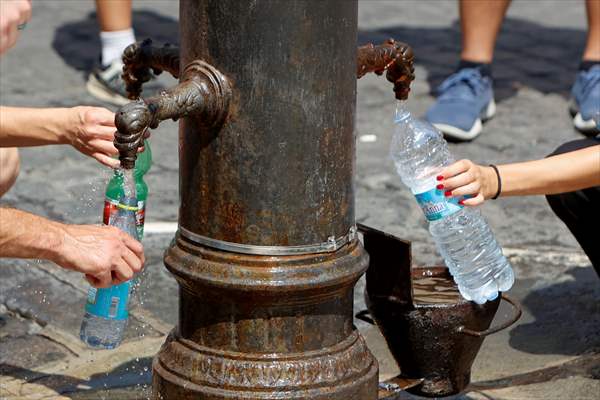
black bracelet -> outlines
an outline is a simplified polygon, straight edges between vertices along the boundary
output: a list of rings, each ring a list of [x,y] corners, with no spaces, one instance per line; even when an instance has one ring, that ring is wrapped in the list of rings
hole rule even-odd
[[[495,195],[490,199],[494,200],[497,199],[501,193],[502,185],[502,183],[500,175],[498,168],[494,165],[493,164],[489,164],[489,166],[493,168],[496,174],[497,178],[497,191]]]

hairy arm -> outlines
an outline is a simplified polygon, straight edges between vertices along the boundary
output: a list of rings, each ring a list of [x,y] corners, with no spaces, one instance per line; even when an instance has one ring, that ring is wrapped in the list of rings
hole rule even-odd
[[[7,208],[0,208],[0,257],[25,258],[29,259],[34,258],[53,260],[55,257],[54,251],[59,248],[61,244],[61,231],[58,223],[19,210]]]
[[[111,226],[81,225],[69,225],[56,222],[19,210],[8,208],[0,208],[0,257],[24,258],[29,259],[34,258],[52,261],[64,268],[84,273],[91,284],[100,287],[105,287],[130,280],[135,273],[140,271],[144,262],[143,248],[141,244],[119,229]]]
[[[115,128],[114,123],[114,114],[106,108],[79,106],[70,108],[36,108],[0,107],[0,147],[20,147],[59,144],[69,144],[82,153],[91,157],[108,166],[115,167],[119,165],[118,161],[110,157],[118,153],[113,144]]]
[[[600,144],[578,150],[553,156],[543,159],[525,162],[500,165],[497,166],[502,181],[501,196],[536,195],[564,193],[600,185]],[[445,168],[438,178],[440,182],[439,188],[445,190],[447,196],[458,197],[468,195],[472,197],[463,201],[464,205],[477,205],[488,199],[492,198],[498,191],[498,180],[495,172],[492,167],[478,165],[468,160],[461,160]]]

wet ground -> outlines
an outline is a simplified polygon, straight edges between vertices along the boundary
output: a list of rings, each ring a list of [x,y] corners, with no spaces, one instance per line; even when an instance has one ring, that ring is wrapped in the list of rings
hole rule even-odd
[[[153,135],[154,164],[146,179],[150,188],[145,245],[148,263],[141,304],[134,305],[127,341],[116,351],[89,351],[77,339],[87,285],[79,276],[43,262],[2,260],[0,270],[0,396],[4,399],[145,399],[151,360],[177,318],[177,286],[162,265],[162,253],[173,236],[173,225],[177,217],[177,125],[166,121]],[[482,209],[519,276],[511,295],[523,303],[524,315],[515,326],[486,339],[473,368],[473,384],[462,399],[596,399],[600,390],[600,287],[598,277],[566,228],[553,215],[542,197],[495,200]],[[569,91],[585,40],[585,15],[583,2],[514,1],[499,39],[494,67],[498,113],[474,143],[450,145],[455,155],[484,163],[498,163],[543,157],[563,142],[581,137],[572,129],[567,109]],[[34,16],[17,47],[0,62],[0,93],[2,105],[49,107],[97,103],[85,92],[85,72],[95,63],[99,50],[92,1],[34,1]],[[357,220],[413,241],[414,260],[423,265],[439,262],[421,213],[410,194],[400,183],[387,156],[394,105],[389,85],[381,78],[369,76],[358,81],[357,151]],[[359,43],[379,42],[391,36],[413,45],[417,60],[416,80],[409,107],[420,116],[433,101],[429,91],[456,65],[460,44],[455,1],[364,1],[359,8]],[[102,195],[108,172],[69,148],[61,147],[22,150],[22,172],[16,186],[1,201],[53,219],[77,223],[100,222]],[[139,38],[177,41],[177,6],[171,1],[135,1],[135,26]],[[394,376],[398,371],[377,331],[361,321],[356,322],[380,362],[382,380]],[[356,290],[356,312],[364,309],[361,281]],[[508,307],[499,310],[496,324],[509,315]],[[400,400],[411,397],[400,393]]]

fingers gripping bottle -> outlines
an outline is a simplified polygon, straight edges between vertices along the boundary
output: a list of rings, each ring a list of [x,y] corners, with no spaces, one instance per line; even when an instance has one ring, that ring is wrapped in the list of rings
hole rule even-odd
[[[96,348],[111,349],[117,347],[122,341],[128,317],[128,303],[133,279],[123,283],[106,288],[97,289],[93,287],[89,289],[85,312],[80,331],[80,339],[90,346]],[[124,195],[117,207],[117,211],[111,216],[109,224],[120,229],[134,238],[138,240],[136,222],[137,201],[135,196],[128,196]]]
[[[457,285],[462,296],[466,299],[482,304],[497,297],[499,291],[508,291],[514,283],[514,274],[511,266],[479,210],[458,205],[459,198],[446,198],[443,191],[436,188],[436,178],[444,167],[454,162],[441,133],[429,123],[416,119],[406,110],[403,102],[399,102],[396,112],[394,135],[392,139],[391,152],[397,171],[403,181],[411,190],[429,222],[429,230]]]

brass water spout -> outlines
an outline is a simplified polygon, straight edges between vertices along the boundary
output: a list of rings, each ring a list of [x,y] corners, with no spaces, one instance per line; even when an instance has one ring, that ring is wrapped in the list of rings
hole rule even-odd
[[[195,115],[201,117],[203,124],[210,126],[222,124],[228,113],[231,96],[231,87],[227,78],[218,70],[202,60],[195,60],[185,66],[180,74],[179,49],[170,46],[154,47],[148,38],[142,42],[131,45],[123,52],[124,70],[123,77],[130,97],[136,100],[121,107],[116,113],[115,122],[117,128],[114,143],[119,152],[119,159],[123,168],[130,169],[134,167],[138,149],[143,141],[144,132],[149,128],[156,128],[161,121],[168,119],[176,120],[180,118]],[[151,71],[158,75],[164,70],[170,72],[176,79],[181,75],[180,83],[176,86],[163,91],[159,95],[143,99],[139,98],[143,83],[151,79]]]
[[[414,56],[412,48],[408,44],[389,39],[382,44],[378,45],[369,44],[359,47],[357,51],[357,78],[359,79],[367,73],[373,72],[380,76],[386,70],[386,79],[394,84],[395,97],[399,100],[407,100],[410,89],[410,85],[414,79]]]

